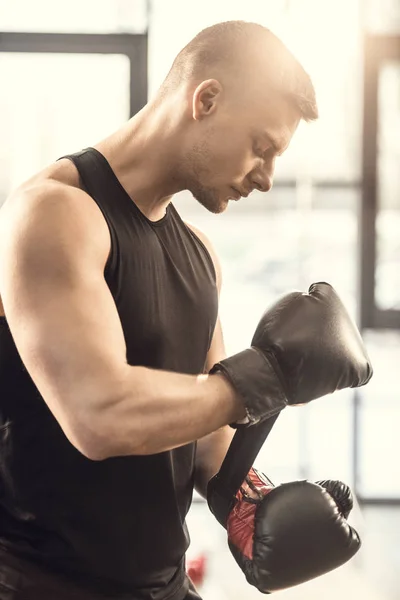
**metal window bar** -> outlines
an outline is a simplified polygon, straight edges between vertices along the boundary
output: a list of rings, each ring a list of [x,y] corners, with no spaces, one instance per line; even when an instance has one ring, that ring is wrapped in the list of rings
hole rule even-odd
[[[362,329],[400,329],[400,310],[388,310],[377,308],[375,298],[376,250],[376,221],[378,209],[378,175],[377,168],[378,146],[378,82],[380,69],[385,62],[391,60],[400,61],[400,36],[366,35],[364,46],[364,95],[362,149],[362,200],[360,208],[360,241],[359,246],[360,268],[359,274],[360,308],[360,325]]]
[[[366,329],[400,329],[400,310],[384,309],[377,307],[375,297],[376,258],[376,221],[378,210],[378,171],[377,167],[378,155],[378,93],[379,73],[383,64],[388,61],[400,61],[400,35],[378,35],[366,34],[364,41],[364,67],[362,157],[362,172],[359,239],[359,311],[359,324],[362,331]],[[362,400],[362,390],[354,390],[353,401],[353,466],[354,488],[360,503],[366,505],[400,505],[400,497],[363,497],[358,488],[360,481],[360,412]]]

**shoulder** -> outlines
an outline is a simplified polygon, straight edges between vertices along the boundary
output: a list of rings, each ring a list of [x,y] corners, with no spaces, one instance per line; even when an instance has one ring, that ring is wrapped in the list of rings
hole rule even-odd
[[[210,255],[213,262],[216,275],[217,286],[220,291],[222,281],[222,272],[220,260],[214,247],[208,236],[201,230],[188,221],[184,221],[186,226],[197,236],[204,245]]]
[[[106,222],[100,210],[92,198],[81,189],[50,179],[39,179],[18,188],[9,196],[0,211],[0,237],[5,242],[15,244],[24,238],[29,240],[33,243],[42,242],[43,238],[58,240],[59,245],[72,246],[77,247],[83,242],[87,248],[91,243],[100,252],[109,253],[109,234]]]
[[[50,178],[35,179],[19,187],[7,198],[0,212],[1,220],[7,220],[15,218],[39,216],[47,221],[56,217],[66,226],[70,223],[79,220],[96,227],[102,214],[94,201],[86,192],[81,189]],[[70,217],[66,223],[63,219],[66,215]]]

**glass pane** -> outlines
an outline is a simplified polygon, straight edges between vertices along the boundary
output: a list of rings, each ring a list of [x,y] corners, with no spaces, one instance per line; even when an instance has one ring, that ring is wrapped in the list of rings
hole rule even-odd
[[[148,0],[84,0],[70,0],[64,3],[60,3],[49,0],[0,0],[0,26],[2,31],[15,31],[73,33],[117,33],[124,32],[135,33],[147,31],[148,23]]]
[[[46,165],[63,155],[94,144],[120,126],[129,116],[130,65],[128,57],[117,55],[82,55],[2,54],[0,64],[0,80],[4,83],[0,97],[0,156],[2,167],[0,171],[0,201],[21,182]]]
[[[377,238],[377,251],[375,296],[377,306],[382,309],[400,309],[400,172],[399,168],[400,160],[400,62],[383,65],[379,75],[378,102],[379,111],[378,118],[378,197],[379,209],[376,226]]]
[[[366,387],[360,389],[361,395],[359,451],[360,455],[360,490],[363,496],[384,497],[400,497],[400,483],[398,463],[400,452],[400,438],[399,434],[400,412],[400,385],[398,375],[400,360],[400,333],[389,331],[367,331],[366,338],[369,352],[374,369],[374,376]]]

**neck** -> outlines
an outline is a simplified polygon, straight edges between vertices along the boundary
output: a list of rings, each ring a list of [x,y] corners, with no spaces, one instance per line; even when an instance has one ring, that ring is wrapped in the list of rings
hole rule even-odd
[[[179,135],[178,110],[170,110],[164,103],[162,107],[147,105],[136,115],[109,137],[96,144],[95,148],[105,156],[124,189],[143,213],[151,220],[159,220],[164,214],[172,196],[185,188],[179,169]]]

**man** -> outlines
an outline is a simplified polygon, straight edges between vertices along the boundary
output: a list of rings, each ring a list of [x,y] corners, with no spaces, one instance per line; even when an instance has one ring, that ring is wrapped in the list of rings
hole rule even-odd
[[[311,120],[317,117],[314,89],[307,74],[274,34],[256,24],[228,21],[202,31],[180,52],[155,98],[116,132],[92,148],[57,161],[21,185],[6,202],[0,213],[0,292],[2,301],[0,327],[0,457],[0,598],[13,600],[86,598],[176,600],[198,597],[185,576],[184,556],[189,542],[184,519],[190,506],[193,486],[205,497],[207,483],[218,470],[235,431],[228,424],[264,418],[270,409],[248,402],[222,371],[209,375],[211,367],[226,357],[217,311],[221,277],[218,259],[205,235],[182,222],[171,202],[172,195],[185,188],[212,213],[224,212],[229,201],[247,197],[252,190],[270,191],[276,158],[285,151],[301,119]]]

